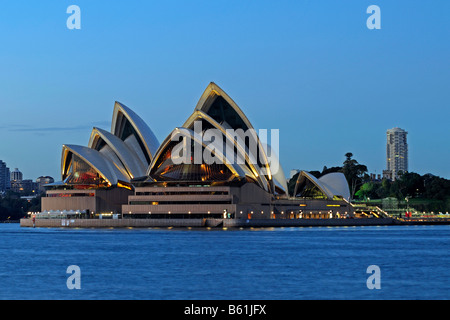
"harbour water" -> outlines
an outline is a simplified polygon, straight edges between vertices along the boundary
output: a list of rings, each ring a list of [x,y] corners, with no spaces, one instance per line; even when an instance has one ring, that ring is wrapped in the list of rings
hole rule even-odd
[[[220,229],[122,229],[20,228],[18,224],[0,224],[0,299],[154,299],[187,300],[192,299],[249,300],[370,299],[450,299],[450,277],[448,273],[450,265],[450,225],[422,226],[320,227],[243,229],[224,230]],[[79,267],[81,289],[68,289],[67,280],[70,276],[66,269],[73,264]],[[372,264],[379,267],[380,289],[368,289],[367,279],[372,275],[366,271]]]

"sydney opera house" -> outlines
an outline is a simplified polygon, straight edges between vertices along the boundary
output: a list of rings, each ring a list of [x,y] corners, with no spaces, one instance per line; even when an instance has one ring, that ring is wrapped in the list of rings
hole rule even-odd
[[[124,218],[149,219],[203,219],[207,218],[230,219],[281,219],[304,218],[327,218],[352,215],[353,211],[348,201],[350,196],[347,181],[342,173],[331,173],[317,179],[306,171],[299,173],[293,190],[289,191],[286,178],[275,153],[258,135],[244,113],[232,99],[216,84],[210,83],[202,95],[193,112],[182,126],[175,128],[161,144],[148,126],[133,110],[119,102],[115,102],[110,132],[97,127],[93,129],[87,146],[63,144],[61,158],[61,181],[47,186],[46,196],[42,198],[42,213],[69,211],[93,218],[110,214]],[[203,157],[193,159],[193,154],[209,155],[222,161],[210,161]],[[208,142],[204,138],[208,130],[213,130],[215,137]],[[234,132],[246,133],[244,137],[232,134]]]

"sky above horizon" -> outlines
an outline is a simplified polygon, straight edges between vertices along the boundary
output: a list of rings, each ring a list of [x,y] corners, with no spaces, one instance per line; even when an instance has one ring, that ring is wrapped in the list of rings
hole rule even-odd
[[[287,177],[291,169],[313,170],[342,165],[346,152],[352,152],[358,162],[367,165],[369,172],[380,174],[386,167],[386,131],[396,126],[408,131],[409,170],[421,174],[430,173],[450,179],[449,117],[450,85],[450,0],[428,1],[312,1],[218,0],[214,1],[140,1],[44,0],[37,2],[7,0],[3,2],[0,11],[0,102],[0,160],[5,161],[10,169],[18,168],[28,180],[47,174],[59,181],[62,144],[87,145],[93,126],[110,130],[114,101],[119,101],[134,110],[149,125],[161,143],[175,127],[182,125],[192,112],[203,91],[210,82],[215,82],[237,103],[256,129],[280,129],[280,161]],[[367,7],[374,4],[381,8],[381,30],[371,30],[366,27]],[[72,3],[81,8],[81,29],[69,30],[65,24],[70,15],[65,12]]]

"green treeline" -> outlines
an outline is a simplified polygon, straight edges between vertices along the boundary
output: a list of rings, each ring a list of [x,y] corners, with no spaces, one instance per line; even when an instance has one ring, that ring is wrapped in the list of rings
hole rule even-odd
[[[355,200],[370,200],[387,198],[391,197],[403,201],[408,198],[409,205],[419,211],[436,212],[446,212],[450,211],[450,180],[430,174],[421,175],[417,173],[411,172],[399,173],[400,177],[393,182],[387,179],[377,180],[371,180],[366,166],[358,163],[353,157],[353,153],[346,153],[346,159],[342,166],[334,167],[330,168],[324,167],[322,171],[310,171],[311,174],[318,178],[328,173],[335,172],[343,172],[349,185],[351,197]],[[292,195],[298,175],[298,173],[289,180],[288,185],[289,193]]]
[[[10,190],[3,195],[0,195],[0,221],[13,220],[18,220],[26,216],[27,212],[35,212],[40,211],[41,207],[40,202],[40,196],[36,197],[30,201],[23,199],[19,197],[26,194],[17,193]]]

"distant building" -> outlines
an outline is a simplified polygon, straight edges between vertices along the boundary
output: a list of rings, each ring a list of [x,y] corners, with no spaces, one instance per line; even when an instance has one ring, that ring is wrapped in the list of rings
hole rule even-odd
[[[30,179],[23,179],[23,173],[16,167],[10,174],[10,189],[15,192],[19,193],[34,194],[38,194],[46,190],[44,188],[45,184],[53,183],[54,179],[49,176],[41,176],[34,181]]]
[[[34,193],[38,192],[38,184],[32,180],[30,179],[24,179],[19,181],[15,180],[16,181],[11,181],[11,190],[15,192],[22,193]]]
[[[373,181],[377,181],[381,180],[381,174],[371,173],[370,174],[370,180]]]
[[[12,191],[19,193],[30,193],[30,194],[34,193],[38,191],[38,184],[34,182],[30,179],[23,179],[23,173],[17,168],[15,168],[10,174],[10,187]]]
[[[22,172],[17,169],[19,168],[15,168],[10,174],[10,181],[21,181],[23,180],[23,176]]]
[[[3,192],[9,189],[10,189],[10,170],[6,165],[6,163],[1,160],[0,161],[0,192]]]
[[[28,196],[21,196],[20,199],[27,200],[25,201],[30,202],[34,199],[37,198],[38,195],[34,194],[36,195]]]
[[[39,192],[41,192],[45,191],[45,185],[52,183],[54,183],[54,178],[49,176],[41,176],[36,179],[36,182],[38,186]]]
[[[392,129],[387,130],[387,151],[386,155],[387,169],[383,171],[383,177],[393,180],[395,180],[398,176],[399,171],[406,172],[408,171],[408,155],[407,132],[404,130],[397,127]]]
[[[393,178],[392,171],[388,170],[383,170],[383,179],[393,180]]]

